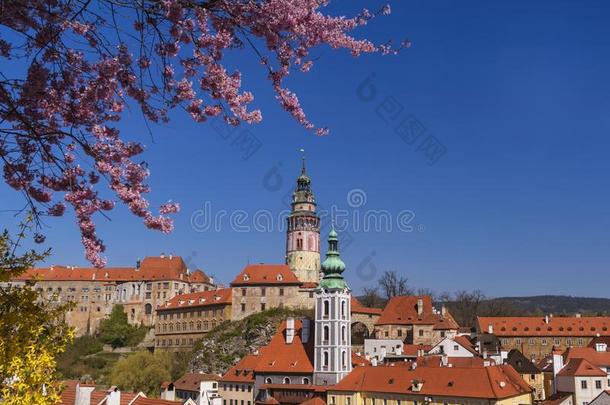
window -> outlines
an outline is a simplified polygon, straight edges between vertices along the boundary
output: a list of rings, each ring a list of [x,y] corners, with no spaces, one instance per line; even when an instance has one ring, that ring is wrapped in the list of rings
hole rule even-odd
[[[459,345],[454,345],[453,349],[455,350],[453,351],[458,351],[459,349]]]
[[[543,345],[547,345],[547,339],[543,338],[542,340],[541,338],[541,344]]]
[[[600,380],[596,380],[595,383],[595,388],[598,389],[602,389],[602,381]]]
[[[323,304],[323,316],[327,318],[328,316],[329,318],[330,308],[330,304],[328,300],[325,300]]]
[[[581,346],[584,345],[584,339],[582,338],[578,338],[577,343],[577,345]]]
[[[530,345],[534,345],[535,343],[534,339],[532,338],[531,337],[528,341],[529,346]]]
[[[266,288],[262,287],[261,288],[261,296],[266,296]]]
[[[333,395],[334,396],[330,396],[330,403],[331,405],[335,405],[336,403],[336,397]]]
[[[152,314],[152,305],[150,303],[146,303],[148,304],[145,304],[145,314],[148,315]]]
[[[279,296],[284,296],[284,290],[283,288],[279,288]]]
[[[515,344],[520,345],[521,343],[521,338],[516,338],[515,340]]]
[[[265,303],[261,303],[261,311],[265,311],[266,308],[266,304]]]
[[[418,333],[419,337],[423,337],[424,335],[424,331],[423,329],[419,329]]]
[[[559,338],[555,338],[554,340],[554,344],[556,345],[560,345],[560,340]]]
[[[330,331],[329,326],[324,326],[323,329],[323,342],[328,344],[329,338]]]
[[[327,368],[329,364],[329,354],[326,350],[323,354],[323,364],[324,368]]]
[[[402,329],[398,329],[397,332],[397,336],[401,337],[402,335]]]
[[[346,301],[342,301],[341,304],[341,313],[342,319],[346,319]]]
[[[266,384],[272,384],[272,379],[270,378],[266,378],[265,381]]]
[[[347,343],[346,338],[347,333],[346,332],[346,326],[342,326],[342,334],[341,339],[342,337],[342,343],[345,344]]]
[[[581,383],[581,389],[587,389],[587,382],[586,380],[582,380]]]
[[[349,397],[346,397],[346,405],[351,405],[351,397],[347,396]]]
[[[247,304],[243,303],[241,305],[241,312],[245,312],[246,310],[246,305]]]
[[[347,360],[346,351],[342,351],[342,368],[345,369],[346,369],[347,365]]]
[[[440,331],[440,337],[443,338],[446,336],[446,332],[444,331]]]
[[[310,382],[309,378],[305,377],[304,377],[302,381],[303,383],[303,384],[307,385],[311,383]]]
[[[289,377],[285,377],[283,380],[283,383],[286,384],[290,384],[291,382],[290,378]]]

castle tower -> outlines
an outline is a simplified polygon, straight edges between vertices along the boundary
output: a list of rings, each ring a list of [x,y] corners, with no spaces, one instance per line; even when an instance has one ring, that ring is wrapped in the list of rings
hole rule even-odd
[[[311,189],[311,181],[306,172],[304,157],[303,159],[301,175],[297,178],[297,184],[292,199],[292,210],[287,220],[286,257],[286,263],[301,282],[319,282],[320,256],[320,219],[316,213],[316,204],[314,195]]]
[[[324,275],[315,292],[315,330],[314,361],[314,385],[334,385],[352,371],[351,350],[351,291],[342,275],[345,265],[341,259],[338,249],[338,238],[333,226],[328,238],[328,251],[321,267]]]

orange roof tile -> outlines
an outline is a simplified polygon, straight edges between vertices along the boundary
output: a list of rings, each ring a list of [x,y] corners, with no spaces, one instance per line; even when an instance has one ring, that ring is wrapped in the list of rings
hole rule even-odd
[[[600,352],[596,351],[594,348],[588,347],[569,347],[563,354],[564,360],[567,365],[568,361],[575,359],[584,359],[594,365],[598,367],[610,367],[610,351]]]
[[[30,280],[36,278],[47,281],[94,281],[117,282],[154,280],[166,280],[189,281],[189,275],[186,265],[180,256],[165,256],[163,257],[146,257],[141,263],[139,268],[133,267],[125,267],[85,268],[73,266],[53,266],[46,268],[32,268],[13,280],[19,281]],[[209,278],[199,270],[193,273],[200,273],[193,276],[197,279],[204,278]]]
[[[231,283],[231,286],[266,285],[273,284],[296,285],[302,284],[288,266],[283,264],[257,264],[246,266],[234,279]]]
[[[244,357],[234,366],[225,373],[221,379],[221,381],[226,382],[249,382],[254,383],[254,370],[260,359],[259,355],[255,354],[249,354]]]
[[[359,313],[375,315],[381,315],[382,311],[383,310],[379,308],[375,308],[367,307],[361,304],[357,299],[352,297],[351,302],[351,312],[354,313]]]
[[[372,363],[363,356],[357,354],[352,351],[351,360],[352,358],[352,367],[370,366],[371,364]]]
[[[198,269],[191,272],[190,272],[188,277],[190,282],[193,283],[211,283],[211,280],[209,276],[205,274],[202,270]]]
[[[607,376],[607,372],[603,371],[598,367],[593,365],[586,359],[578,358],[569,361],[566,366],[563,367],[557,375],[560,376]]]
[[[419,351],[421,350],[425,353],[426,353],[431,350],[433,346],[432,345],[428,345],[418,344],[420,345],[412,344],[403,344],[403,355],[415,357],[419,355]]]
[[[484,359],[480,357],[447,357],[447,363],[454,367],[470,368],[494,366],[497,363],[492,359]],[[442,356],[438,355],[430,355],[426,356],[421,356],[416,359],[417,367],[443,367],[443,363]]]
[[[214,290],[204,291],[179,295],[175,296],[157,308],[157,311],[170,310],[170,309],[185,308],[202,307],[214,305],[231,305],[232,299],[232,289],[229,288]]]
[[[327,405],[326,401],[320,397],[316,396],[313,397],[301,403],[300,405]]]
[[[377,320],[376,325],[409,325],[413,324],[430,325],[434,325],[434,329],[458,329],[458,325],[447,310],[444,316],[439,313],[435,313],[433,310],[432,300],[430,296],[397,296],[391,298],[383,310],[379,319]],[[418,307],[417,309],[418,300],[422,300],[423,306],[422,313],[418,315]]]
[[[545,317],[478,317],[477,320],[479,330],[485,332],[489,331],[489,325],[493,326],[493,334],[500,337],[505,336],[583,336],[610,335],[610,317],[549,317],[547,324]]]
[[[461,368],[445,367],[441,368],[419,367],[406,369],[402,367],[360,367],[356,368],[334,387],[330,387],[328,391],[374,392],[434,396],[445,396],[490,399],[497,399],[508,398],[532,392],[532,388],[527,384],[523,380],[513,368],[507,365],[476,368]],[[420,391],[413,391],[412,386],[414,381],[423,382]]]
[[[283,321],[268,345],[262,348],[259,355],[260,359],[255,368],[255,372],[264,372],[283,373],[288,374],[293,373],[304,374],[313,372],[313,352],[314,346],[313,325],[310,325],[310,335],[306,344],[302,342],[302,320],[294,320],[295,335],[292,343],[286,343],[286,332],[287,322]]]

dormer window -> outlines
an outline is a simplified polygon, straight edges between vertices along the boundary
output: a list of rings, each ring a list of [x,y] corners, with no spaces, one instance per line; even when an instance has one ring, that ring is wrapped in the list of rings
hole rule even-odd
[[[278,280],[276,281],[281,281],[283,280],[283,276],[280,274],[278,274],[276,279]]]
[[[248,274],[244,274],[243,276],[243,280],[246,281],[248,281],[250,278]]]

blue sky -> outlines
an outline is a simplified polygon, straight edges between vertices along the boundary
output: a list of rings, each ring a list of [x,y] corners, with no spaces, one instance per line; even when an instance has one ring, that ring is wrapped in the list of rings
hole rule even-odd
[[[245,88],[255,92],[254,105],[263,110],[264,122],[248,129],[263,145],[247,160],[234,142],[236,133],[225,139],[210,124],[197,124],[179,113],[169,125],[154,127],[153,139],[144,131],[139,113],[127,113],[121,128],[126,135],[142,140],[148,147],[143,158],[150,164],[153,207],[169,199],[182,203],[173,234],[164,235],[147,230],[122,207],[112,211],[111,222],[99,217],[99,233],[106,243],[110,265],[133,265],[138,258],[163,252],[184,256],[191,267],[200,267],[225,284],[248,263],[284,261],[284,234],[275,224],[273,232],[237,232],[224,221],[221,230],[196,231],[191,225],[192,216],[207,205],[212,212],[244,210],[250,217],[244,222],[252,226],[252,215],[264,209],[275,215],[285,208],[283,198],[294,183],[300,164],[299,148],[304,148],[317,199],[325,208],[334,205],[362,217],[369,210],[384,210],[395,220],[406,212],[414,212],[413,231],[365,232],[350,223],[351,242],[343,253],[348,281],[357,292],[385,270],[395,270],[407,276],[413,285],[440,291],[480,289],[490,296],[544,294],[563,294],[608,297],[607,277],[610,260],[610,158],[610,80],[610,4],[606,1],[569,2],[565,1],[391,1],[393,12],[357,33],[378,40],[411,38],[412,47],[397,56],[368,55],[355,59],[346,53],[323,48],[317,51],[319,59],[310,74],[291,76],[287,85],[298,93],[311,120],[332,130],[325,138],[307,132],[279,108],[252,54],[231,54],[230,61],[243,69]],[[76,225],[68,215],[62,219],[47,221],[47,243],[54,249],[50,263],[86,265]],[[365,5],[374,10],[383,3],[345,0],[334,2],[328,11],[350,13]],[[0,184],[2,210],[21,207],[19,196]],[[433,139],[445,152],[433,165],[422,149]],[[411,124],[409,135],[422,134],[411,144],[401,138],[395,128],[404,120]],[[352,208],[346,197],[364,193],[367,203]],[[10,212],[0,212],[1,224],[14,225]],[[375,91],[362,83],[368,78]]]

